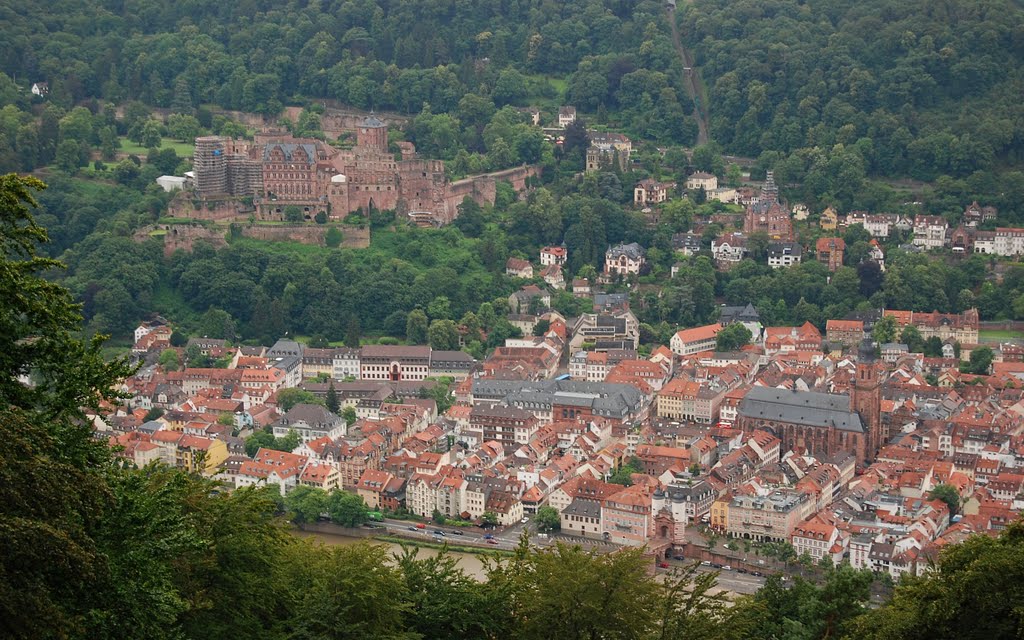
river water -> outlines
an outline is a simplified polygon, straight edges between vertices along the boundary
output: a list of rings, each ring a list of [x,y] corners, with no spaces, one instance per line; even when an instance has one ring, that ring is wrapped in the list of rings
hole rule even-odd
[[[291,532],[298,537],[310,538],[327,545],[349,545],[364,541],[374,544],[386,546],[392,552],[398,554],[403,553],[400,545],[388,542],[382,542],[367,538],[340,535],[331,533],[306,531],[296,529]],[[459,567],[469,576],[482,581],[485,577],[485,569],[481,560],[477,555],[458,551],[449,551],[449,555],[456,559]],[[436,556],[440,550],[424,547],[419,547],[419,558]]]

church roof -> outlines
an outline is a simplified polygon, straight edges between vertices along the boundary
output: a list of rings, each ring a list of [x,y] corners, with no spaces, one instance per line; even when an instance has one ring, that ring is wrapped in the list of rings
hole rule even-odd
[[[812,392],[793,391],[764,387],[753,387],[741,401],[738,411],[740,415],[754,419],[775,421],[787,423],[819,427],[834,427],[839,430],[863,433],[865,429],[858,414],[850,409],[850,396]]]

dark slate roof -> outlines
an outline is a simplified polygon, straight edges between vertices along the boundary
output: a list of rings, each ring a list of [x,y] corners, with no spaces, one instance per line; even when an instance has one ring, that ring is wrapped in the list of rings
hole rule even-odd
[[[756,309],[752,304],[749,303],[745,306],[724,306],[720,308],[720,313],[719,322],[724,325],[734,322],[755,322],[759,321],[759,314]]]
[[[430,367],[437,367],[443,366],[468,370],[477,362],[471,355],[461,351],[432,351],[430,358]]]
[[[303,345],[293,340],[279,339],[267,352],[267,357],[271,358],[289,356],[301,356],[304,350]]]
[[[593,519],[599,519],[601,515],[601,506],[599,501],[583,498],[576,498],[562,511],[563,515],[570,515]]]
[[[607,254],[611,256],[620,256],[624,254],[631,259],[634,260],[641,258],[644,254],[644,250],[638,243],[632,242],[634,243],[616,245],[608,249]]]
[[[802,247],[799,243],[793,242],[775,242],[769,244],[768,249],[769,256],[780,256],[786,254],[786,249],[789,249],[789,254],[798,257],[802,255]]]
[[[686,233],[681,233],[673,234],[672,239],[673,248],[677,249],[690,248],[700,250],[702,239],[700,235],[690,232]]]
[[[692,501],[696,501],[710,493],[714,493],[715,489],[707,482],[703,480],[699,480],[690,485],[682,484],[670,484],[665,491],[670,499],[677,502]]]
[[[639,409],[642,403],[642,396],[635,386],[625,384],[568,380],[549,380],[533,382],[474,379],[472,388],[475,399],[505,399],[509,404],[526,407],[541,406],[550,406],[554,404],[589,407],[595,415],[610,417],[620,417]]]
[[[362,126],[368,128],[378,128],[386,125],[372,114],[363,120]]]
[[[307,404],[300,403],[293,407],[283,416],[279,420],[280,426],[289,426],[299,422],[303,422],[311,426],[322,425],[329,425],[337,422],[341,419],[321,405]]]
[[[598,293],[594,295],[594,308],[607,308],[624,307],[629,304],[629,293]]]
[[[819,427],[833,426],[839,430],[863,433],[865,430],[858,414],[850,410],[850,396],[812,392],[793,391],[764,387],[753,387],[739,404],[739,414],[750,418]]]

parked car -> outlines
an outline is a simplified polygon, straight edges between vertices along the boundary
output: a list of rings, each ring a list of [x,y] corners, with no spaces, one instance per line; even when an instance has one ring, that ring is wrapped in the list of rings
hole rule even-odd
[[[525,524],[529,522],[529,517],[523,517],[521,521],[522,524]]]
[[[670,567],[669,563],[665,562],[659,562],[658,567],[663,569],[667,569]]]
[[[733,568],[729,565],[726,565],[722,566],[722,569],[726,571],[731,571],[732,569]]]
[[[711,565],[713,568],[720,569],[722,568],[722,565],[720,563],[712,562]]]
[[[763,575],[763,573],[755,570],[756,571],[750,571],[751,575],[758,577],[762,577]]]
[[[701,564],[703,566],[711,566],[712,563],[710,561],[704,560],[706,561],[702,561]]]

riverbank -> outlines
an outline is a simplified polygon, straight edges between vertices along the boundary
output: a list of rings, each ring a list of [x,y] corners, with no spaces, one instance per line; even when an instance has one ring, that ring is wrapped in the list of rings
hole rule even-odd
[[[372,535],[373,530],[366,529],[371,535],[361,535],[361,529],[349,529],[342,527],[335,527],[343,533],[332,533],[296,528],[292,529],[292,534],[301,538],[311,538],[320,543],[331,546],[356,544],[363,542],[387,546],[394,557],[402,555],[409,546],[415,547],[420,557],[432,557],[440,554],[443,546],[416,540],[393,538],[399,542],[378,539]],[[491,558],[497,555],[495,550],[488,549],[461,551],[448,547],[445,551],[449,557],[454,558],[458,566],[467,575],[478,581],[486,581],[488,568],[485,562],[489,553]],[[392,536],[381,536],[381,538],[392,538]]]
[[[487,556],[502,557],[510,557],[516,554],[511,551],[490,548],[472,545],[441,543],[408,538],[392,535],[374,535],[371,540],[380,542],[441,550],[446,549],[454,552]]]
[[[505,549],[498,549],[491,545],[478,541],[470,536],[455,538],[426,539],[421,535],[406,535],[405,531],[381,526],[373,527],[356,527],[350,528],[327,522],[318,522],[295,525],[295,530],[315,535],[324,535],[376,540],[382,542],[427,548],[456,550],[460,552],[507,557],[513,555],[512,551]]]

